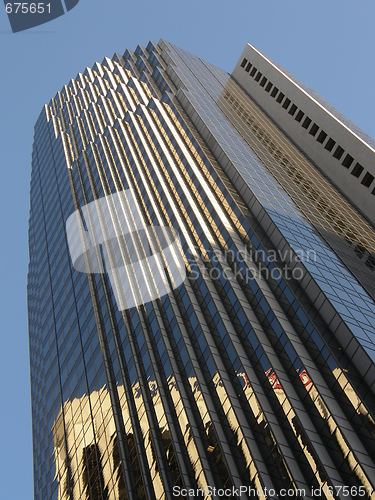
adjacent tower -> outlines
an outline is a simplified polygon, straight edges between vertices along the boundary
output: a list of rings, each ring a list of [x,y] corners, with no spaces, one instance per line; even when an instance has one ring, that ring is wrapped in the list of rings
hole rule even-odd
[[[374,142],[313,93],[251,46],[246,47],[231,75],[162,40],[95,64],[70,82],[44,108],[36,123],[32,160],[28,292],[33,428],[35,499],[166,500],[187,495],[212,499],[227,496],[247,498],[313,497],[312,488],[320,490],[322,498],[375,498],[375,317]]]

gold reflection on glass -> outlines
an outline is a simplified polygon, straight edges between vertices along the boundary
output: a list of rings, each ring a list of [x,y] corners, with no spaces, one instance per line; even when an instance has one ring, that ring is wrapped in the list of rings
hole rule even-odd
[[[109,195],[111,182],[119,192],[124,189],[121,173],[136,195],[145,218],[151,224],[150,214],[138,184],[143,186],[159,223],[172,224],[167,209],[171,209],[192,254],[203,258],[199,265],[203,268],[209,257],[202,240],[207,239],[213,250],[223,257],[230,243],[223,237],[221,226],[229,233],[231,246],[246,256],[246,247],[249,243],[248,235],[170,106],[153,98],[154,110],[148,104],[153,95],[146,83],[137,81],[128,70],[108,60],[109,69],[100,64],[80,75],[73,90],[67,87],[45,110],[52,122],[56,139],[60,134],[68,168],[74,164],[81,149],[88,149],[83,153],[93,197],[97,191],[93,178],[96,174],[105,193]],[[374,230],[339,196],[332,193],[332,188],[324,178],[252,103],[249,110],[243,96],[233,82],[229,82],[218,102],[219,106],[245,138],[262,163],[292,197],[299,208],[315,226],[341,237],[352,245],[358,245],[370,254],[375,252]],[[111,403],[105,388],[65,403],[53,425],[54,451],[59,499],[90,498],[91,491],[98,490],[104,499],[126,498]],[[285,419],[294,433],[300,447],[326,498],[331,498],[326,478],[315,452],[299,421],[293,400],[279,382],[276,373],[271,369],[267,375]],[[357,460],[349,443],[306,370],[305,389],[338,445],[343,457],[359,484],[370,490],[371,479]],[[198,442],[191,431],[188,415],[175,379],[172,375],[168,380],[170,394],[189,459],[198,487],[205,489],[208,483]],[[234,408],[218,372],[213,377],[216,394],[256,488],[263,492],[262,481]],[[158,500],[166,497],[140,385],[137,381],[132,388],[154,492]],[[196,377],[189,377],[189,384],[209,443],[206,453],[218,458],[215,464],[224,482],[230,483],[230,471],[217,465],[225,462],[223,451],[216,434],[203,394],[198,390]],[[275,451],[273,458],[279,462],[292,486],[296,488],[283,453],[278,446],[270,424],[245,373],[240,373],[244,380],[243,391],[264,438]],[[155,382],[149,378],[148,382],[156,417],[169,464],[179,474],[169,426],[162,399]],[[343,372],[337,368],[332,371],[351,405],[375,438],[375,422]],[[119,399],[135,475],[141,476],[126,396],[122,387],[118,387]],[[223,173],[220,179],[245,215],[246,209]],[[214,168],[220,169],[206,145],[200,140],[200,146]],[[245,257],[246,266],[255,274],[257,270],[255,263]],[[257,282],[265,296],[269,293],[260,277]],[[121,248],[121,257],[125,262],[128,257],[126,248]],[[113,210],[111,214],[115,227],[119,215]],[[195,223],[186,208],[187,203],[197,219]],[[223,269],[228,264],[225,258],[219,258]],[[137,496],[143,499],[144,492],[140,486]],[[88,154],[94,158],[93,166],[89,163]],[[204,202],[205,195],[211,205],[210,209]],[[100,220],[104,232],[107,221]],[[150,288],[157,288],[157,283],[150,282]],[[145,256],[141,243],[138,250]],[[167,200],[167,207],[162,200],[163,194]],[[128,157],[122,140],[130,152]],[[137,182],[135,171],[142,181]],[[169,173],[171,167],[176,180]],[[185,257],[185,263],[189,269],[190,264]],[[146,267],[143,275],[149,275]]]
[[[71,493],[76,498],[91,500],[92,496],[91,490],[96,490],[110,500],[120,500],[119,492],[124,490],[123,477],[119,470],[118,450],[116,444],[117,436],[110,397],[105,387],[98,391],[92,392],[89,397],[85,395],[66,402],[55,421],[52,429],[54,438],[54,453],[56,469],[55,479],[58,483],[58,500],[67,500],[71,498]],[[164,490],[153,446],[148,419],[139,384],[133,384],[133,392],[143,437],[146,454],[156,498],[162,500],[165,496]],[[131,444],[133,433],[124,393],[124,389],[121,385],[118,389],[128,443]],[[159,399],[155,407],[161,433],[169,433],[163,409]],[[92,477],[93,473],[89,473],[90,467],[97,471],[97,476]],[[134,467],[133,472],[141,473],[133,459]],[[95,412],[94,419],[91,412]],[[66,447],[70,450],[68,454]]]
[[[72,498],[89,499],[94,498],[95,492],[99,492],[108,500],[118,500],[119,483],[114,476],[115,464],[115,458],[112,452],[116,433],[110,398],[107,391],[104,387],[102,390],[93,392],[90,397],[84,396],[66,402],[56,418],[52,429],[54,441],[54,452],[56,471],[55,478],[58,483],[58,500],[68,500]],[[94,419],[92,415],[92,409],[95,413]]]
[[[349,267],[355,276],[360,276],[366,283],[374,297],[375,291],[369,270],[365,263],[366,258],[375,255],[375,232],[373,227],[365,220],[324,176],[275,125],[265,114],[238,86],[233,80],[229,79],[217,102],[219,107],[249,145],[260,161],[289,195],[295,204],[307,218],[321,233]]]

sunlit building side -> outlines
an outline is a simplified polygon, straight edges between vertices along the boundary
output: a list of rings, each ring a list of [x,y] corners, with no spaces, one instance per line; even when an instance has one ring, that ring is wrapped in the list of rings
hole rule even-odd
[[[248,44],[231,75],[162,40],[106,59],[76,76],[44,107],[36,123],[32,160],[28,292],[32,401],[35,499],[170,500],[183,491],[203,491],[205,499],[213,498],[212,489],[231,490],[249,488],[243,497],[280,498],[280,492],[311,498],[318,489],[322,498],[375,498],[375,315],[374,142],[315,94]],[[85,209],[124,191],[131,192],[144,227],[170,227],[177,236],[186,274],[183,284],[174,281],[172,259],[163,260],[166,294],[129,308],[119,306],[119,293],[110,277],[114,260],[105,257],[106,241],[95,248],[96,268],[89,263],[87,246],[81,269],[73,262],[66,222],[73,213],[84,216]],[[146,286],[159,287],[143,267]],[[118,258],[129,264],[123,253],[131,242],[125,239]],[[155,243],[160,250],[169,245],[168,234],[164,243]],[[80,231],[91,231],[83,222]],[[149,247],[143,257],[152,255]]]

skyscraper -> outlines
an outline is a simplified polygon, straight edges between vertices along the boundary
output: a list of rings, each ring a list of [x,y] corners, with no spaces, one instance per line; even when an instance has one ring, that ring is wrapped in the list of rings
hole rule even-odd
[[[31,184],[28,297],[33,427],[35,499],[169,499],[183,496],[260,498],[303,497],[375,498],[375,318],[374,143],[319,97],[250,46],[246,47],[231,75],[162,40],[102,61],[70,81],[42,110],[35,127]]]

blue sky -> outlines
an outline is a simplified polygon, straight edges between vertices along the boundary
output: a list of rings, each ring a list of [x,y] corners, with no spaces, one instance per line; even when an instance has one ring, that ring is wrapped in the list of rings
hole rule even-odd
[[[135,50],[136,44],[146,45],[149,39],[158,41],[161,37],[231,72],[246,42],[253,44],[274,61],[281,65],[309,87],[315,90],[371,136],[375,137],[374,59],[375,47],[375,2],[371,0],[230,0],[191,0],[187,2],[164,0],[139,0],[135,3],[128,0],[80,0],[77,7],[57,20],[25,32],[12,34],[5,10],[0,10],[0,57],[1,79],[0,106],[1,176],[0,216],[1,244],[1,342],[0,359],[1,379],[0,430],[1,436],[0,461],[2,498],[9,500],[25,500],[33,497],[32,472],[31,416],[26,299],[26,279],[28,259],[27,236],[31,147],[33,138],[33,126],[43,105],[66,83],[80,71],[116,51],[122,54],[127,47]]]

